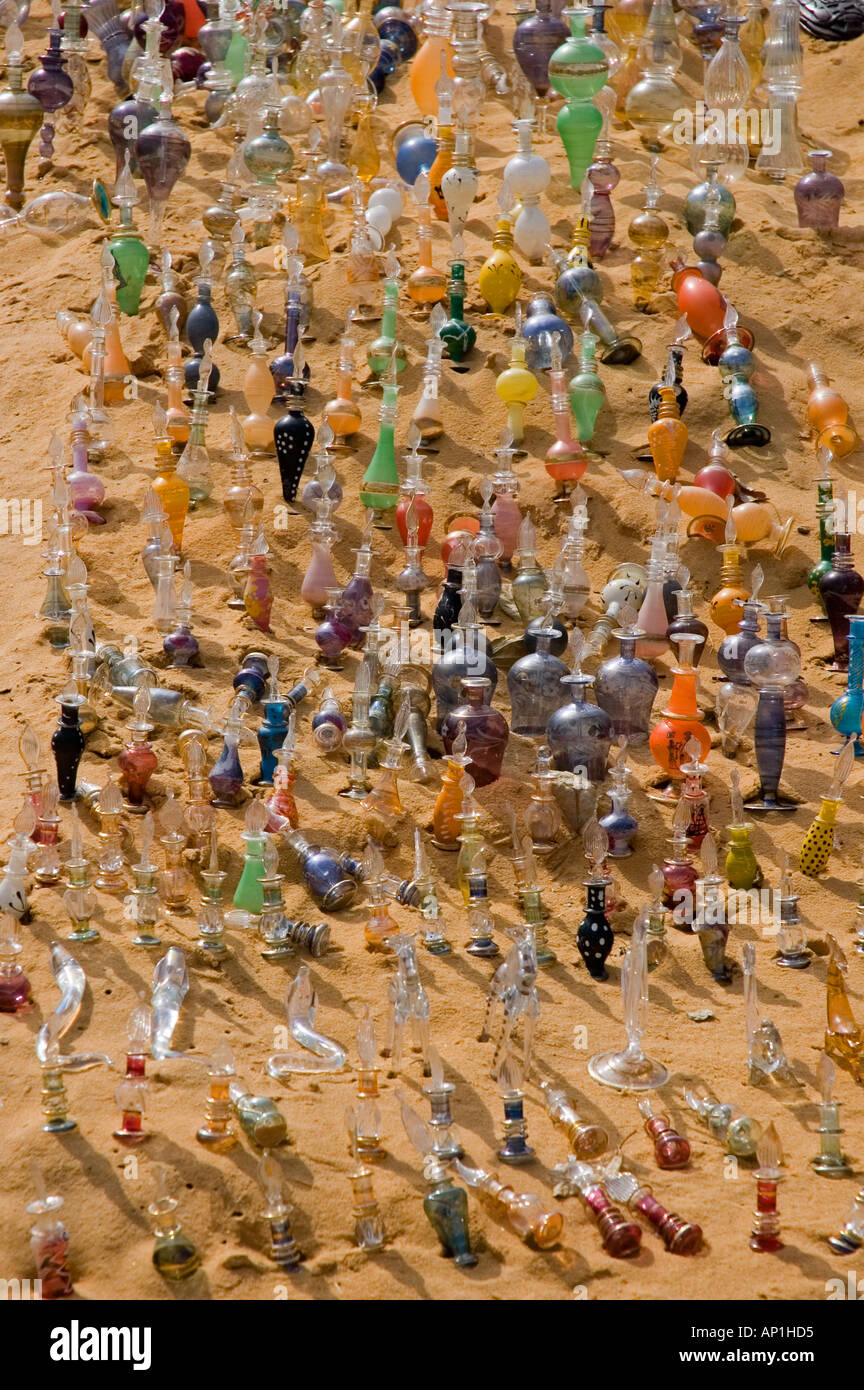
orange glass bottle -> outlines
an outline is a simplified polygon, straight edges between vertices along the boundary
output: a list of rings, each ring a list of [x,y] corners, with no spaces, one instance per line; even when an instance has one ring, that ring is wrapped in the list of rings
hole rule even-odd
[[[181,553],[185,520],[188,513],[190,498],[190,489],[184,479],[177,474],[177,461],[172,453],[170,439],[157,439],[156,448],[156,460],[157,476],[153,483],[153,489],[158,497],[166,517],[176,552]]]
[[[711,744],[710,736],[702,723],[703,712],[698,705],[696,695],[697,674],[693,659],[696,646],[704,640],[699,634],[683,634],[673,639],[678,647],[678,663],[672,668],[673,682],[668,705],[650,735],[649,746],[654,759],[669,779],[669,795],[677,799],[679,786],[684,777],[680,764],[687,760],[686,746],[690,738],[694,738],[700,745],[699,761],[708,756]]]
[[[679,262],[673,262],[674,273],[671,285],[677,296],[679,313],[685,317],[691,331],[704,342],[722,330],[727,301],[712,284],[704,278],[698,268],[684,266]]]
[[[735,520],[730,513],[726,526],[724,544],[719,547],[721,558],[721,585],[710,602],[710,613],[712,620],[726,635],[733,635],[738,631],[741,615],[741,603],[750,598],[750,591],[745,585],[742,564],[742,550],[736,539]]]
[[[817,435],[817,447],[829,448],[835,457],[843,457],[856,447],[858,440],[856,432],[848,423],[848,406],[840,394],[829,385],[828,377],[817,364],[810,362],[807,372],[811,390],[807,406],[808,422]]]
[[[676,480],[689,437],[687,427],[681,419],[674,385],[664,385],[659,388],[660,401],[657,418],[648,429],[648,442],[658,480],[672,482]]]
[[[450,40],[451,20],[442,0],[434,0],[424,9],[423,20],[424,40],[411,63],[409,81],[412,94],[422,115],[439,116],[439,94],[437,87],[443,63],[448,77],[453,79],[452,52]]]
[[[454,852],[459,848],[463,799],[462,781],[464,772],[471,760],[467,755],[467,737],[464,725],[461,725],[452,745],[443,776],[440,790],[434,805],[432,821],[433,843],[437,848]]]

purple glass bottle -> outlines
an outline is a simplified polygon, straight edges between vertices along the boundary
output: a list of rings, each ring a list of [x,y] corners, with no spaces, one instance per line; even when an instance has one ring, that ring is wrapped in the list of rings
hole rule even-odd
[[[522,21],[515,30],[513,41],[514,54],[524,75],[539,97],[545,97],[549,90],[549,61],[556,49],[569,38],[569,28],[553,11],[551,0],[536,0],[535,11]]]
[[[794,195],[800,227],[823,229],[836,228],[839,224],[839,215],[845,192],[845,187],[841,180],[827,169],[827,162],[832,156],[830,151],[818,150],[808,153],[814,167],[798,181],[794,189]]]
[[[600,665],[596,678],[597,703],[611,717],[613,738],[626,736],[630,747],[646,742],[650,733],[650,715],[659,685],[658,677],[649,663],[636,656],[636,642],[645,635],[629,624],[613,634],[619,640],[619,654]]]
[[[553,755],[555,770],[573,772],[581,767],[590,781],[599,785],[605,779],[612,734],[612,722],[609,714],[587,698],[589,688],[594,685],[594,678],[577,670],[562,679],[562,684],[571,686],[571,702],[558,709],[549,720],[547,728],[547,741]]]
[[[533,738],[545,738],[550,719],[567,699],[562,686],[563,679],[570,674],[566,665],[551,653],[551,643],[558,635],[550,620],[546,627],[536,631],[536,650],[513,663],[507,678],[511,702],[511,726],[514,733]]]
[[[120,176],[124,165],[126,152],[130,153],[130,168],[133,175],[140,174],[136,152],[138,137],[143,129],[158,119],[157,108],[147,99],[133,96],[125,99],[113,107],[108,116],[108,131],[115,152],[116,162],[116,179]]]
[[[163,204],[167,201],[177,181],[184,172],[191,156],[191,143],[174,119],[171,110],[170,95],[162,93],[157,119],[144,127],[139,134],[135,152],[151,201]]]
[[[492,682],[486,677],[464,677],[460,683],[459,703],[445,718],[441,731],[445,751],[449,755],[461,724],[464,725],[467,741],[467,754],[471,760],[467,765],[467,771],[477,787],[488,785],[500,777],[503,758],[509,738],[509,729],[505,717],[489,704]]]
[[[620,173],[611,158],[611,146],[608,141],[603,140],[596,143],[594,160],[587,170],[587,176],[593,189],[589,210],[591,215],[590,238],[590,252],[593,262],[603,258],[611,245],[615,229],[615,213],[611,195],[620,180]]]
[[[835,546],[831,568],[819,579],[819,590],[831,628],[834,647],[834,659],[827,663],[827,669],[847,671],[849,655],[849,618],[858,612],[864,590],[864,580],[854,567],[849,533],[836,533]]]
[[[701,636],[702,641],[697,644],[694,656],[694,665],[698,667],[708,641],[709,633],[707,625],[692,612],[692,590],[679,588],[673,596],[678,612],[668,626],[667,635],[673,645],[676,637],[695,635]]]
[[[353,631],[338,617],[338,609],[342,595],[341,589],[334,589],[329,592],[328,601],[325,607],[325,617],[315,630],[314,639],[319,649],[321,662],[330,669],[337,670],[342,669],[340,659],[341,655],[351,642]]]

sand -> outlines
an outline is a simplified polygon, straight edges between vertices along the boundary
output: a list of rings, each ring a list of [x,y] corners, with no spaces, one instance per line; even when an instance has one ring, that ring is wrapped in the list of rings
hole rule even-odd
[[[162,940],[186,950],[191,981],[175,1044],[202,1060],[224,1039],[235,1049],[239,1074],[282,1106],[291,1138],[279,1153],[305,1265],[289,1278],[268,1260],[257,1154],[246,1138],[220,1157],[195,1142],[206,1093],[202,1066],[181,1060],[149,1064],[148,1141],[130,1155],[115,1142],[117,1074],[103,1068],[67,1078],[76,1131],[59,1139],[41,1132],[34,1034],[58,999],[48,967],[48,943],[69,934],[61,887],[34,887],[22,958],[37,1000],[33,1014],[0,1022],[1,1274],[33,1275],[27,1239],[32,1159],[65,1200],[76,1294],[85,1299],[439,1299],[825,1298],[826,1280],[862,1263],[833,1256],[825,1238],[843,1223],[857,1180],[825,1181],[808,1168],[818,1145],[817,1060],[824,1027],[825,955],[804,972],[780,971],[757,927],[734,928],[728,954],[737,964],[744,941],[755,940],[761,1005],[779,1027],[802,1088],[747,1088],[740,969],[725,989],[707,976],[696,940],[671,932],[669,961],[651,977],[646,1049],[669,1065],[671,1080],[657,1098],[693,1143],[689,1169],[660,1174],[631,1096],[614,1094],[587,1077],[587,1058],[623,1041],[620,970],[634,913],[647,899],[647,874],[665,847],[671,814],[635,791],[632,804],[640,823],[636,852],[614,866],[624,897],[606,984],[591,982],[575,950],[585,864],[580,845],[566,839],[540,870],[557,964],[540,972],[536,1077],[561,1085],[586,1117],[602,1124],[667,1207],[704,1226],[706,1249],[692,1260],[671,1256],[648,1230],[637,1259],[611,1260],[577,1200],[568,1200],[561,1248],[538,1254],[469,1197],[477,1268],[461,1273],[443,1258],[422,1210],[423,1184],[382,1059],[383,1158],[374,1174],[388,1245],[374,1256],[354,1248],[344,1111],[356,1095],[355,1073],[276,1084],[263,1071],[284,1020],[283,995],[302,958],[282,966],[262,961],[253,937],[230,930],[231,954],[220,970],[197,962],[195,915],[166,917]],[[806,39],[800,123],[806,143],[831,148],[848,193],[840,232],[827,238],[798,230],[790,186],[763,186],[750,175],[736,185],[738,219],[724,258],[723,286],[757,336],[757,391],[772,445],[736,456],[741,478],[762,487],[797,527],[783,559],[754,550],[767,575],[765,593],[786,593],[810,691],[801,732],[790,735],[785,778],[802,803],[794,816],[757,822],[753,842],[771,887],[787,851],[793,856],[830,780],[836,738],[826,716],[845,680],[819,665],[830,645],[803,579],[817,552],[813,449],[805,427],[806,362],[817,359],[856,409],[856,360],[864,349],[860,155],[864,144],[854,83],[862,42],[834,47]],[[221,341],[215,351],[224,384],[208,425],[215,493],[187,522],[202,669],[164,674],[164,682],[225,714],[239,657],[253,646],[278,654],[286,683],[314,659],[313,621],[297,594],[308,555],[305,516],[274,532],[279,483],[275,459],[255,460],[252,473],[264,492],[275,596],[272,637],[262,637],[225,604],[233,537],[220,503],[228,479],[229,405],[244,409],[239,390],[249,355]],[[72,399],[87,383],[54,326],[56,310],[87,311],[97,290],[99,233],[92,229],[54,248],[23,236],[3,249],[1,302],[2,496],[46,498],[46,452],[51,429],[64,433]],[[616,476],[645,438],[647,389],[660,373],[676,312],[671,292],[658,296],[652,316],[632,309],[626,224],[638,206],[647,163],[634,132],[615,128],[617,237],[601,268],[611,317],[643,339],[644,355],[631,367],[601,369],[608,395],[595,440],[608,457],[588,469],[590,607],[616,562],[645,558],[649,510]],[[116,442],[99,471],[107,486],[106,524],[81,540],[98,639],[137,637],[145,657],[161,664],[161,639],[151,620],[153,593],[140,563],[142,496],[154,472],[149,410],[163,394],[164,341],[152,307],[159,287],[148,281],[139,318],[122,322],[122,337],[139,382],[138,397],[112,409]],[[507,346],[500,322],[481,317],[474,287],[496,209],[499,169],[514,148],[505,106],[489,103],[477,139],[482,192],[467,229],[469,310],[479,338],[465,375],[445,368],[441,392],[447,431],[427,471],[436,518],[425,567],[439,581],[439,539],[496,445],[504,411],[492,388]],[[453,954],[441,959],[419,952],[435,1041],[455,1088],[454,1117],[471,1160],[500,1171],[501,1103],[489,1074],[493,1045],[477,1041],[492,965],[465,955],[468,930],[452,857],[433,851]],[[0,545],[4,599],[1,823],[9,831],[23,791],[16,740],[29,719],[47,748],[67,667],[40,639],[40,548],[7,534]],[[785,1248],[772,1258],[748,1250],[753,1172],[730,1162],[683,1104],[682,1083],[691,1076],[779,1131],[787,1158],[780,1198]],[[101,941],[74,949],[89,979],[80,1021],[66,1041],[72,1050],[106,1050],[120,1065],[129,1010],[148,995],[154,957],[132,945],[118,895],[98,894]],[[332,917],[333,949],[311,965],[322,1029],[354,1054],[356,1023],[367,1003],[383,1042],[393,961],[363,948],[364,908]],[[862,783],[854,772],[838,820],[838,844],[823,880],[795,879],[814,941],[830,928],[849,951],[852,1006],[863,1016],[861,963],[851,944],[861,850]],[[229,144],[202,125],[200,95],[179,101],[176,114],[193,137],[193,161],[167,215],[167,241],[188,286],[201,233],[193,221],[215,196]],[[365,839],[358,808],[336,795],[347,781],[344,755],[320,756],[303,713],[296,794],[303,830],[359,852]],[[59,134],[54,170],[37,186],[35,144],[28,161],[27,190],[87,186],[114,169],[104,118],[115,99],[98,61],[85,126]],[[500,784],[482,792],[494,915],[502,927],[517,922],[502,806],[525,807],[533,744],[512,736]],[[162,1164],[202,1258],[202,1271],[184,1286],[168,1286],[153,1269],[147,1208]],[[346,304],[342,256],[316,271],[308,414],[317,422],[335,383],[336,346]],[[552,432],[545,386],[527,415],[527,456],[515,468],[540,536],[541,560],[551,564],[566,521],[541,462]],[[362,390],[363,430],[336,465],[347,495],[338,516],[338,572],[347,576],[362,520],[356,487],[375,444],[378,396]],[[728,424],[715,373],[688,353],[687,477],[703,463],[713,429]],[[525,1104],[536,1161],[513,1175],[517,1185],[551,1199],[551,1167],[567,1153],[532,1084]],[[680,210],[692,177],[679,149],[661,157],[662,206],[676,248],[690,250]],[[396,439],[401,445],[420,387],[425,324],[403,308],[399,329],[409,349]],[[413,825],[427,826],[437,787],[401,782],[406,816],[387,868],[408,874]],[[79,775],[104,783],[123,742],[124,716],[112,710],[90,740]],[[574,207],[560,147],[554,137],[539,145],[555,170],[545,205],[561,245]],[[282,285],[270,249],[254,252],[266,336],[279,340]],[[850,1075],[837,1075],[851,1163],[864,1157],[864,1100]],[[413,112],[406,71],[387,89],[375,120],[391,171],[387,132]],[[174,737],[158,735],[159,769],[151,784],[154,806],[183,785]],[[710,757],[711,820],[721,836],[729,814],[729,762],[715,747]],[[681,547],[706,603],[717,585],[718,557],[703,540]],[[242,811],[217,813],[230,892],[241,864]],[[387,591],[402,562],[395,532],[375,532],[374,582]],[[290,914],[320,921],[285,853],[285,899]],[[420,1060],[409,1052],[400,1084],[425,1116]],[[40,52],[48,8],[38,3],[25,31],[29,55]],[[410,269],[416,244],[407,216],[392,240]],[[547,270],[526,267],[523,297],[550,284]],[[682,81],[693,98],[700,61],[688,45]],[[357,660],[351,654],[333,686],[345,702]],[[640,789],[655,770],[647,749],[633,754]],[[490,23],[493,50],[510,42],[511,18]],[[855,486],[861,453],[838,465],[837,476]],[[704,690],[711,692],[717,667],[712,647],[701,666]],[[337,212],[330,246],[345,248],[346,212]],[[234,328],[222,289],[215,290],[224,335]],[[85,844],[95,858],[97,823],[84,812]],[[746,739],[738,764],[749,779],[753,745]],[[417,929],[411,910],[392,908],[400,927]],[[436,226],[435,257],[445,261],[446,229]],[[242,748],[247,775],[258,769],[255,749]],[[663,658],[658,711],[671,681]],[[358,360],[376,325],[359,330]]]

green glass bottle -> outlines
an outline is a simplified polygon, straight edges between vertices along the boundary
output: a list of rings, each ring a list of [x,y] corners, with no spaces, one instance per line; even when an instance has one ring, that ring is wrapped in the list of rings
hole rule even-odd
[[[760,887],[763,880],[763,874],[750,842],[750,824],[729,825],[729,847],[725,862],[726,879],[729,886],[735,889],[747,890]]]
[[[391,251],[386,259],[384,268],[385,280],[381,322],[381,332],[370,345],[367,351],[367,362],[371,371],[380,376],[390,369],[391,361],[395,363],[395,372],[401,372],[407,363],[404,347],[396,340],[397,314],[399,289],[398,282],[400,267],[398,260]]]
[[[270,812],[261,800],[254,800],[246,811],[244,836],[245,858],[242,872],[233,899],[234,909],[260,917],[263,905],[263,889],[260,882],[265,875],[264,853],[267,840],[265,828],[269,821]]]
[[[451,277],[449,285],[449,310],[450,316],[439,331],[439,336],[445,344],[450,360],[459,363],[470,352],[476,342],[476,331],[464,319],[465,277],[465,266],[463,261],[455,258],[451,263]]]
[[[442,1165],[429,1161],[426,1167],[426,1175],[431,1187],[423,1203],[425,1213],[440,1241],[446,1256],[453,1258],[455,1264],[460,1267],[471,1267],[477,1264],[477,1258],[470,1249],[468,1229],[468,1201],[464,1190],[456,1186]]]
[[[565,104],[557,117],[556,126],[568,159],[571,188],[580,190],[588,168],[593,159],[595,143],[603,124],[601,113],[591,100],[606,84],[609,67],[608,58],[601,48],[586,37],[587,22],[592,13],[591,9],[581,6],[563,11],[571,24],[571,36],[553,52],[548,69],[550,85],[565,98]]]
[[[132,212],[138,198],[131,172],[131,156],[128,149],[125,154],[124,165],[117,182],[112,200],[119,210],[119,227],[108,244],[114,260],[117,285],[116,297],[119,310],[128,316],[136,316],[139,311],[141,295],[149,264],[149,252],[134,226]]]
[[[396,460],[394,442],[399,388],[396,378],[398,368],[394,351],[386,375],[383,379],[383,397],[379,415],[379,434],[376,448],[361,482],[360,500],[365,508],[373,508],[377,512],[394,508],[398,502],[399,476]]]
[[[569,402],[577,425],[577,437],[581,445],[590,444],[593,438],[596,419],[605,399],[605,389],[596,369],[595,355],[597,339],[593,333],[587,331],[581,335],[581,346],[579,370],[570,381],[568,387]]]

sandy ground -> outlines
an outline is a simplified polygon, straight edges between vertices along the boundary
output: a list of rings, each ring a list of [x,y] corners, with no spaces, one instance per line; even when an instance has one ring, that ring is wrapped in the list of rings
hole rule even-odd
[[[660,1174],[631,1097],[600,1088],[586,1074],[587,1057],[622,1042],[620,968],[630,923],[669,835],[669,813],[635,791],[632,804],[640,822],[636,853],[615,866],[628,907],[618,915],[608,983],[591,982],[575,950],[585,863],[580,847],[564,842],[541,870],[557,964],[541,973],[536,1077],[561,1084],[587,1117],[604,1124],[634,1165],[668,1207],[703,1225],[707,1247],[693,1260],[672,1257],[647,1230],[638,1259],[610,1260],[576,1199],[568,1201],[560,1249],[534,1253],[469,1198],[478,1267],[463,1274],[442,1258],[421,1206],[424,1186],[399,1118],[392,1079],[381,1073],[385,1156],[374,1175],[389,1242],[373,1257],[354,1249],[344,1111],[356,1093],[354,1073],[280,1086],[263,1075],[295,968],[262,962],[254,941],[231,931],[232,954],[219,971],[195,962],[195,915],[168,917],[162,938],[187,950],[191,979],[176,1045],[203,1058],[227,1038],[242,1076],[280,1101],[291,1135],[280,1155],[306,1263],[290,1280],[268,1260],[256,1155],[245,1138],[226,1156],[212,1156],[194,1140],[206,1093],[201,1066],[179,1061],[150,1065],[149,1142],[130,1158],[113,1139],[116,1076],[103,1069],[67,1079],[76,1132],[59,1139],[41,1132],[34,1034],[57,1000],[48,965],[48,942],[69,932],[59,888],[35,888],[23,959],[38,1005],[30,1016],[0,1023],[1,1274],[32,1275],[27,1238],[32,1158],[65,1199],[76,1291],[81,1298],[389,1298],[642,1299],[824,1297],[826,1279],[862,1264],[833,1256],[824,1238],[843,1222],[857,1181],[826,1182],[809,1171],[818,1121],[816,1069],[824,1021],[825,957],[800,974],[777,969],[769,940],[756,940],[760,1000],[777,1024],[804,1089],[747,1089],[740,970],[726,989],[709,980],[696,941],[673,933],[670,959],[651,979],[647,1050],[667,1063],[673,1078],[658,1098],[690,1138],[694,1154],[688,1171]],[[856,409],[855,362],[864,350],[860,159],[864,138],[853,77],[862,44],[834,48],[806,40],[800,127],[810,145],[831,148],[848,193],[840,232],[828,240],[798,229],[790,187],[761,186],[751,175],[737,185],[738,219],[725,256],[724,289],[756,332],[761,415],[774,433],[770,448],[737,455],[740,476],[761,486],[798,527],[782,560],[754,551],[768,573],[764,593],[787,593],[810,690],[803,732],[790,735],[785,778],[803,805],[776,825],[759,820],[753,843],[772,887],[786,850],[794,855],[833,771],[828,707],[844,683],[819,665],[830,644],[802,580],[817,553],[813,450],[804,425],[807,361],[818,359]],[[54,248],[23,237],[5,247],[0,265],[0,489],[10,497],[46,497],[46,447],[85,381],[54,326],[56,310],[87,311],[98,287],[98,232]],[[223,385],[207,434],[216,481],[213,499],[191,517],[186,531],[203,668],[164,681],[224,713],[239,656],[254,645],[279,655],[285,677],[298,675],[314,655],[310,614],[297,595],[308,554],[302,515],[281,535],[268,526],[275,593],[272,639],[259,640],[226,604],[232,536],[220,502],[228,478],[229,404],[237,405],[248,356],[219,342]],[[626,225],[638,205],[647,162],[632,131],[615,129],[618,233],[602,268],[607,307],[618,325],[641,335],[645,355],[631,367],[602,369],[608,397],[595,440],[608,457],[585,475],[591,519],[587,559],[594,599],[617,561],[646,558],[647,508],[615,475],[645,438],[647,390],[661,370],[676,310],[668,292],[648,317],[632,310]],[[103,467],[109,523],[81,541],[98,639],[137,635],[144,655],[161,661],[161,639],[151,622],[152,591],[140,563],[142,494],[154,474],[149,410],[162,395],[163,338],[153,308],[156,280],[147,285],[140,318],[122,323],[123,342],[140,380],[139,398],[112,409],[117,441]],[[479,338],[464,376],[445,368],[442,393],[447,432],[428,470],[436,519],[425,568],[439,580],[438,541],[496,444],[504,413],[493,388],[506,346],[501,323],[481,317],[474,288],[496,210],[497,172],[514,148],[506,107],[495,101],[485,111],[477,141],[482,193],[467,229],[469,305]],[[476,1041],[491,967],[464,954],[468,931],[451,857],[434,852],[454,953],[443,959],[420,953],[435,1039],[455,1088],[454,1114],[469,1155],[490,1168],[501,1133],[501,1102],[489,1077],[492,1044]],[[0,552],[7,618],[0,633],[3,678],[0,730],[7,774],[0,795],[7,831],[21,801],[18,735],[29,719],[47,746],[67,665],[39,639],[40,549],[4,535]],[[786,1249],[761,1258],[747,1248],[755,1183],[744,1165],[737,1172],[683,1104],[682,1083],[694,1075],[742,1109],[777,1124],[787,1158],[780,1198]],[[70,1046],[121,1056],[129,1010],[148,994],[153,959],[131,943],[117,896],[99,893],[100,942],[76,949],[90,985]],[[383,1037],[392,961],[364,950],[361,906],[332,920],[334,948],[312,967],[323,1029],[350,1049],[364,1003]],[[863,1017],[861,959],[850,949],[861,841],[862,783],[853,773],[827,878],[796,881],[814,937],[830,928],[850,950],[850,998]],[[193,137],[193,161],[168,213],[166,240],[189,284],[200,234],[192,221],[215,196],[229,146],[201,124],[199,96],[179,102],[176,114]],[[303,829],[359,851],[365,838],[357,809],[336,796],[347,776],[343,757],[317,754],[304,715],[296,792]],[[58,138],[56,165],[41,186],[80,189],[114,169],[104,119],[114,99],[98,62],[85,126]],[[513,736],[500,784],[480,794],[489,839],[504,849],[490,861],[494,911],[501,925],[517,921],[501,805],[524,807],[533,745]],[[147,1208],[162,1163],[203,1257],[200,1274],[172,1288],[153,1271]],[[333,390],[338,336],[346,303],[343,258],[337,254],[314,277],[309,414],[315,421]],[[565,521],[540,461],[552,435],[545,387],[528,413],[527,456],[517,464],[522,500],[537,524],[543,561],[552,563]],[[363,515],[355,491],[375,444],[378,397],[362,390],[363,431],[336,464],[345,487],[336,563],[347,576]],[[688,353],[688,475],[703,463],[712,429],[727,422],[715,374]],[[516,1174],[517,1184],[551,1198],[551,1169],[567,1152],[532,1086],[526,1108],[537,1161]],[[662,207],[678,249],[690,249],[680,211],[692,178],[679,150],[661,157]],[[403,309],[399,330],[409,348],[396,441],[402,442],[420,387],[425,324]],[[436,789],[403,781],[406,820],[387,867],[408,873],[413,825],[427,826]],[[123,719],[111,713],[90,740],[80,776],[104,782],[123,741]],[[545,203],[560,245],[575,205],[557,139],[540,144],[555,172]],[[837,1079],[851,1161],[864,1160],[864,1099],[847,1073]],[[277,342],[282,289],[270,249],[256,252],[265,332]],[[405,71],[383,97],[375,122],[382,136],[414,111]],[[698,539],[681,547],[706,603],[717,586],[717,555]],[[174,738],[160,735],[153,802],[182,785]],[[713,750],[709,783],[715,829],[728,820],[730,762]],[[373,578],[386,591],[402,564],[394,532],[376,532]],[[217,813],[231,892],[240,868],[242,813]],[[285,855],[285,898],[291,914],[319,920]],[[270,518],[280,499],[275,459],[252,464]],[[28,55],[39,53],[48,11],[40,3],[26,29]],[[394,241],[409,269],[416,253],[411,221],[402,220]],[[401,1083],[416,1100],[423,1077],[413,1053]],[[682,82],[693,97],[700,61],[688,46]],[[523,296],[550,283],[543,268],[526,268]],[[511,19],[489,25],[493,49],[510,42]],[[729,953],[737,962],[755,927],[733,930]],[[330,245],[345,249],[346,212],[338,212]],[[640,785],[653,774],[649,753],[634,756]],[[836,471],[854,487],[860,451]],[[224,335],[233,328],[222,290],[215,290]],[[711,649],[701,667],[709,693],[717,666]],[[333,683],[346,698],[356,660]],[[28,191],[37,192],[35,144],[28,162]],[[95,856],[95,822],[84,814],[86,845]],[[437,226],[435,256],[443,264],[448,242]],[[400,926],[417,925],[409,910],[393,908]],[[575,1028],[585,1028],[586,1049],[574,1049]],[[670,682],[664,659],[658,710]],[[357,357],[376,326],[361,329]],[[243,751],[249,776],[258,758]]]

